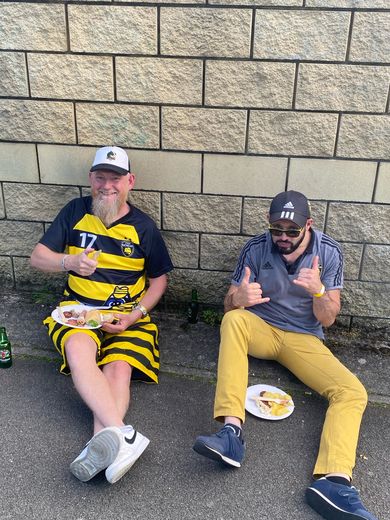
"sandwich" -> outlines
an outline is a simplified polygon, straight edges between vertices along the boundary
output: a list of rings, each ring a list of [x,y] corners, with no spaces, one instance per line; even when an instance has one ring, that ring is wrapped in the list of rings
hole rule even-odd
[[[87,311],[85,317],[85,321],[86,325],[96,327],[103,324],[104,323],[111,323],[115,320],[114,315],[112,312],[105,313],[98,311],[100,310],[92,309],[94,310]]]
[[[261,391],[259,395],[254,395],[252,398],[263,415],[281,416],[287,414],[293,404],[291,396],[287,394],[282,394],[274,392]]]

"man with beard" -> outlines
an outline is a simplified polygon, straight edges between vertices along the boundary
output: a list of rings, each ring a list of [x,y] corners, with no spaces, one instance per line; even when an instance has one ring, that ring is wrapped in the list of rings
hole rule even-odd
[[[322,328],[331,326],[340,310],[340,292],[343,282],[343,260],[340,246],[327,235],[313,228],[309,202],[303,194],[295,191],[287,191],[278,194],[270,203],[268,232],[250,239],[241,252],[224,304],[226,313],[221,325],[221,338],[214,412],[215,419],[224,423],[224,427],[216,434],[198,436],[193,448],[196,452],[232,467],[240,467],[244,457],[245,449],[242,428],[245,418],[245,401],[248,382],[248,355],[264,359],[276,360],[292,372],[306,385],[328,399],[329,405],[323,427],[318,457],[313,471],[314,481],[306,491],[306,499],[310,506],[328,520],[376,519],[362,505],[357,491],[351,484],[361,419],[367,403],[367,394],[361,383],[324,345]]]
[[[167,274],[173,267],[161,235],[152,219],[128,202],[128,195],[136,182],[126,152],[121,148],[109,146],[98,150],[89,174],[91,196],[74,199],[63,208],[32,252],[31,266],[46,272],[67,271],[68,275],[62,305],[82,304],[94,307],[110,307],[114,316],[114,323],[104,322],[101,328],[73,328],[48,317],[44,321],[54,345],[62,357],[61,373],[71,374],[75,388],[93,414],[93,436],[76,459],[70,465],[71,472],[82,481],[88,481],[103,469],[109,482],[114,483],[126,473],[149,444],[149,440],[130,425],[125,425],[123,421],[130,403],[130,380],[138,379],[148,382],[158,382],[159,359],[157,326],[151,321],[149,312],[158,303],[167,286]]]

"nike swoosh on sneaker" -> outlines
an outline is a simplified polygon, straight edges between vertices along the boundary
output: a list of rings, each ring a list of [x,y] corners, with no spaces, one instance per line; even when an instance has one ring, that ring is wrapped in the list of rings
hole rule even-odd
[[[131,445],[132,444],[134,444],[137,434],[137,431],[134,430],[134,433],[132,437],[130,438],[129,438],[125,436],[124,438],[125,442],[126,442]]]

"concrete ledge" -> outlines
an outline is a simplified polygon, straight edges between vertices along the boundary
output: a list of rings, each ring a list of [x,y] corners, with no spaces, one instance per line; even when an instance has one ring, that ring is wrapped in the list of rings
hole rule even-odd
[[[188,325],[185,314],[160,311],[154,312],[154,317],[159,326],[160,334],[161,373],[183,376],[190,379],[215,382],[218,358],[219,336],[219,327],[200,322]],[[390,393],[387,376],[390,372],[390,350],[388,333],[384,329],[356,332],[349,332],[341,327],[335,327],[328,330],[326,343],[334,353],[364,384],[369,394],[370,403],[390,403]],[[54,349],[41,321],[55,308],[55,303],[35,303],[30,294],[22,293],[2,294],[2,305],[0,309],[0,325],[5,326],[12,344],[16,361],[20,357],[32,357],[59,364],[59,357]],[[279,386],[288,391],[304,395],[312,392],[286,369],[275,362],[250,358],[249,369],[249,383],[254,384],[262,382]]]

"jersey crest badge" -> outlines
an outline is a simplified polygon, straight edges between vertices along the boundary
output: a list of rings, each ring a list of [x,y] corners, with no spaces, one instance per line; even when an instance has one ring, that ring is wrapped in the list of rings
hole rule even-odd
[[[121,247],[123,255],[127,257],[131,257],[133,255],[134,251],[134,243],[131,241],[122,241],[121,243]]]
[[[130,294],[128,286],[115,286],[113,293],[109,297],[105,302],[105,306],[114,307],[112,306],[119,307],[133,301]]]

